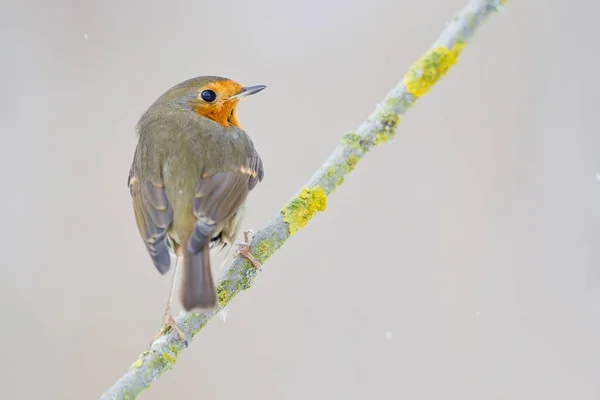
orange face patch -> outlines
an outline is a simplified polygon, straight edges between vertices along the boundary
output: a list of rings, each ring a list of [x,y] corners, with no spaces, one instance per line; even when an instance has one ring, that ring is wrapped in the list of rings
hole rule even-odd
[[[237,116],[237,105],[240,99],[230,99],[230,97],[239,93],[242,89],[242,85],[236,82],[229,80],[212,82],[198,89],[198,96],[191,103],[192,109],[197,113],[216,122],[224,127],[234,126],[239,127],[239,122]],[[210,102],[203,100],[201,95],[204,90],[212,90],[216,95],[216,99]]]

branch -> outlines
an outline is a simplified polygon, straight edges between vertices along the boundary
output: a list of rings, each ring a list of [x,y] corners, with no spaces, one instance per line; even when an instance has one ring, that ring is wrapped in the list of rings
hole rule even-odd
[[[446,27],[430,49],[416,63],[411,66],[401,82],[387,94],[368,118],[357,130],[343,135],[341,142],[301,191],[286,204],[268,224],[255,235],[250,250],[256,259],[263,264],[279,249],[290,236],[306,225],[317,212],[326,210],[327,196],[343,183],[344,178],[371,149],[394,138],[400,117],[443,76],[456,62],[463,48],[475,32],[492,13],[501,9],[506,0],[471,0]],[[132,364],[127,372],[102,396],[100,400],[119,399],[133,400],[165,372],[174,366],[180,353],[184,347],[176,335],[171,332],[159,338]],[[240,293],[252,287],[257,275],[256,269],[244,258],[238,256],[217,283],[219,302],[217,309],[211,312],[182,313],[175,321],[188,338],[192,338],[235,297]]]

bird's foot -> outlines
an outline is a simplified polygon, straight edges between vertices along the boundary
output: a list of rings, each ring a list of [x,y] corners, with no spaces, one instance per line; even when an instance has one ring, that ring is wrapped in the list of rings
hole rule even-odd
[[[154,337],[152,340],[152,342],[156,341],[160,337],[166,333],[170,330],[175,331],[183,343],[186,348],[188,343],[185,335],[177,325],[170,311],[165,314],[164,318],[164,322],[160,330]]]
[[[256,234],[251,230],[247,230],[243,232],[244,238],[244,243],[236,243],[237,249],[237,253],[242,256],[248,259],[254,267],[260,271],[262,271],[262,266],[258,260],[250,253],[249,248],[253,238]]]

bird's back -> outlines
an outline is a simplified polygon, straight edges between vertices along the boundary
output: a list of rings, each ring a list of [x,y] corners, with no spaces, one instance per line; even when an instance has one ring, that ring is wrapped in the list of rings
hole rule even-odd
[[[144,171],[152,171],[152,175],[160,176],[164,181],[167,197],[174,212],[172,224],[169,235],[179,244],[191,234],[196,220],[193,214],[192,207],[197,185],[203,177],[210,176],[217,172],[238,169],[249,164],[254,148],[250,139],[242,129],[234,127],[223,127],[212,121],[187,110],[175,110],[164,111],[159,115],[141,121],[138,127],[140,135],[140,158],[138,162],[145,165]]]

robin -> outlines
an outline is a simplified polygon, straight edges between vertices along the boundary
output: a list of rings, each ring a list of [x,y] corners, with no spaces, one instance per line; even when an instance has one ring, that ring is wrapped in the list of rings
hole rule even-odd
[[[240,126],[237,111],[239,101],[264,89],[264,85],[245,87],[232,80],[216,76],[201,76],[184,81],[169,89],[156,100],[142,116],[136,126],[138,139],[128,180],[137,227],[152,261],[160,274],[167,274],[171,264],[170,252],[175,255],[174,273],[165,314],[163,327],[156,337],[172,327],[186,344],[185,336],[175,323],[171,309],[177,278],[179,259],[183,260],[183,278],[181,290],[181,303],[186,312],[195,309],[214,309],[218,302],[210,265],[209,250],[232,244],[239,230],[244,211],[244,204],[249,193],[263,178],[263,164],[251,139]],[[240,253],[249,258],[256,267],[260,266],[248,252],[247,239],[245,245],[240,247]]]

